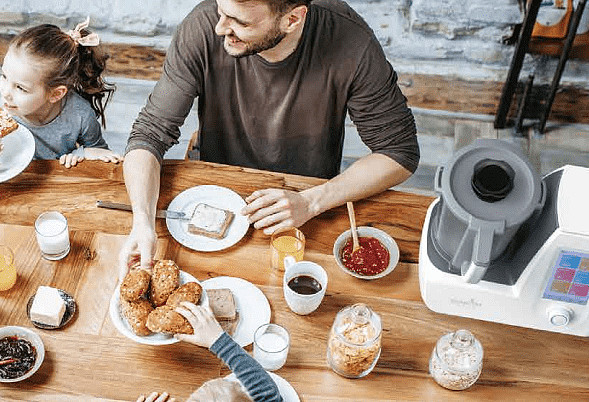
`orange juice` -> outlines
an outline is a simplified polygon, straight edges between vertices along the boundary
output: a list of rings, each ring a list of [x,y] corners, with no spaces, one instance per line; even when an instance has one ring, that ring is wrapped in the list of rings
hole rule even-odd
[[[0,245],[0,291],[10,290],[15,284],[17,275],[13,259],[13,253],[8,247]]]
[[[280,270],[284,270],[284,258],[288,255],[292,256],[297,261],[303,260],[305,242],[304,235],[296,229],[290,229],[290,230],[277,233],[272,236],[271,245],[271,253],[272,267]]]

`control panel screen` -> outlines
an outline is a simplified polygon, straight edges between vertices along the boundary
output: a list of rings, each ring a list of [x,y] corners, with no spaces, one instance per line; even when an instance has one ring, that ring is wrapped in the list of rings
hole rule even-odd
[[[552,273],[544,293],[543,298],[586,305],[589,298],[589,254],[585,253],[563,250],[561,250],[552,271]]]

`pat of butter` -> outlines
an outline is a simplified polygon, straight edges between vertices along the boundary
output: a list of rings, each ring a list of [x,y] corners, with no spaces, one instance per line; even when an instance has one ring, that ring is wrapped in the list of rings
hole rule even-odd
[[[54,326],[59,326],[65,312],[65,302],[61,297],[57,289],[45,286],[39,286],[33,301],[30,311],[30,316],[31,320],[44,324]]]

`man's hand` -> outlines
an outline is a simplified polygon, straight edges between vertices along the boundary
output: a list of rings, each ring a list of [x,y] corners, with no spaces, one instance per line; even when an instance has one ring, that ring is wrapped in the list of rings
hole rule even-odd
[[[122,281],[127,273],[129,268],[129,263],[134,256],[140,255],[141,267],[147,269],[151,269],[153,258],[155,252],[157,236],[153,224],[146,218],[134,217],[133,227],[122,248],[119,255],[119,280]]]
[[[280,229],[292,227],[299,227],[317,214],[312,213],[311,203],[303,194],[293,191],[278,189],[265,189],[255,191],[244,200],[249,204],[240,212],[244,215],[249,215],[248,221],[257,229],[264,228],[264,233],[269,235]]]
[[[190,335],[186,334],[176,334],[175,337],[180,340],[199,346],[210,348],[223,332],[223,330],[214,315],[211,309],[208,305],[204,306],[198,306],[192,303],[186,302],[182,302],[181,307],[177,307],[176,311],[186,318],[193,328],[194,334]]]

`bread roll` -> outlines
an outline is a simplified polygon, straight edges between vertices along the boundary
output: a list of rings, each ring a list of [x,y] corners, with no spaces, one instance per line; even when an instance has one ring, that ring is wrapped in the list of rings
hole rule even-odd
[[[179,268],[173,260],[158,260],[153,267],[153,272],[151,278],[151,285],[149,293],[149,297],[154,306],[158,307],[164,305],[169,297],[179,286]]]
[[[164,305],[153,310],[148,316],[146,325],[148,329],[154,332],[159,332],[171,334],[181,333],[186,334],[193,334],[194,332],[192,327],[188,321],[182,315],[175,311],[175,307]]]

